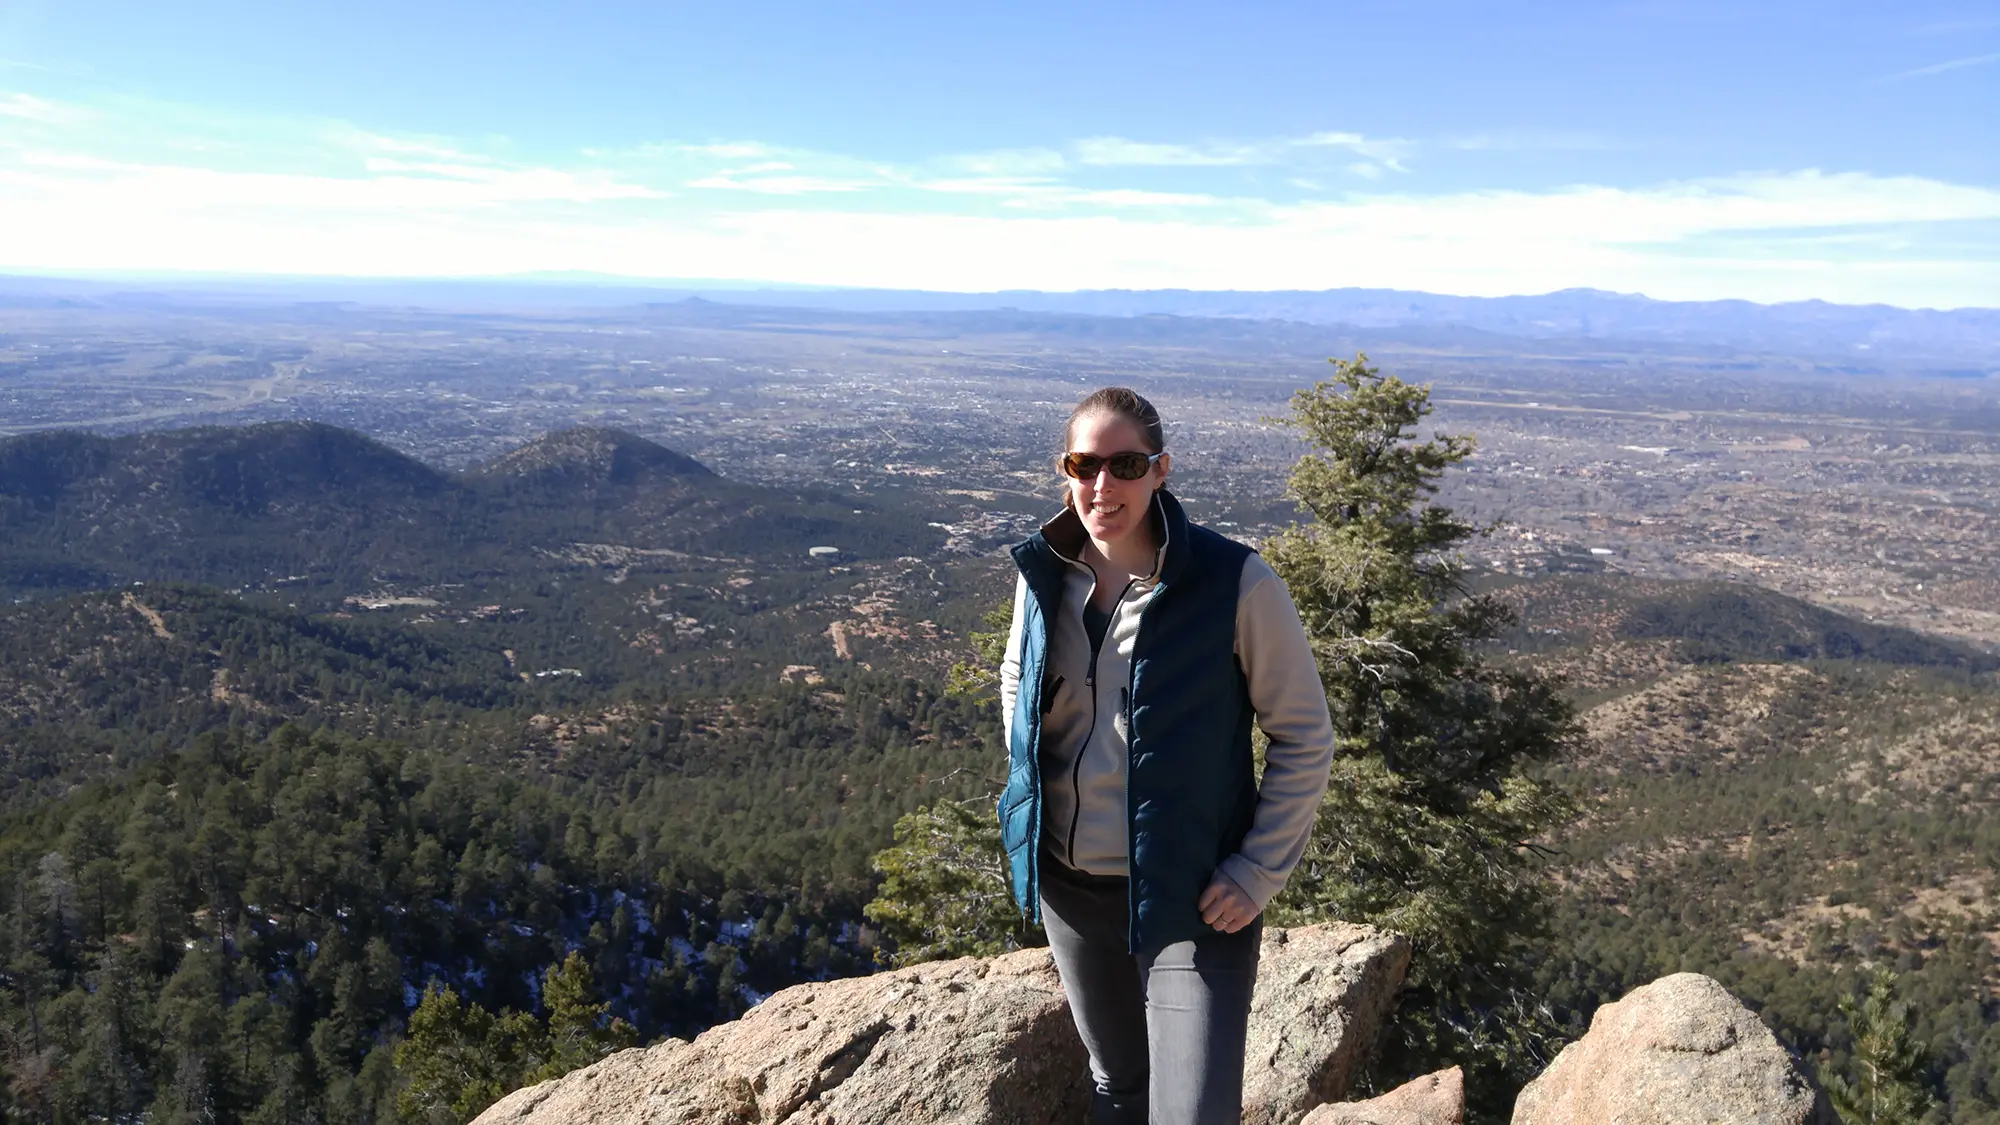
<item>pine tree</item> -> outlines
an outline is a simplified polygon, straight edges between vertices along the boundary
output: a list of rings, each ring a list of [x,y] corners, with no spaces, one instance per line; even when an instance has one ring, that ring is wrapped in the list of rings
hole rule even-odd
[[[556,1077],[595,1062],[614,1051],[635,1045],[638,1037],[629,1023],[609,1015],[610,1004],[599,1000],[589,963],[578,951],[571,951],[562,963],[550,966],[545,974],[542,999],[548,1020],[540,1048],[541,1063],[522,1078],[522,1084],[531,1084]]]
[[[1476,1089],[1494,1097],[1535,1073],[1552,1050],[1553,1022],[1527,992],[1528,973],[1546,928],[1550,889],[1538,840],[1574,815],[1571,800],[1532,768],[1574,746],[1582,737],[1571,708],[1548,679],[1486,663],[1479,648],[1512,622],[1506,606],[1468,591],[1461,549],[1481,531],[1433,499],[1444,474],[1474,452],[1470,436],[1416,433],[1431,410],[1428,389],[1382,374],[1363,358],[1334,361],[1336,376],[1295,394],[1286,420],[1311,448],[1294,466],[1289,493],[1310,517],[1262,544],[1262,552],[1287,585],[1311,640],[1336,730],[1337,748],[1329,789],[1303,860],[1271,913],[1277,923],[1337,919],[1375,924],[1410,935],[1416,950],[1396,1031],[1381,1060],[1387,1079],[1460,1062]]]
[[[406,1120],[443,1125],[455,1125],[470,1119],[516,1086],[521,1064],[508,1024],[477,1004],[463,1004],[455,991],[432,981],[409,1020],[404,1040],[396,1047],[394,1061],[406,1083],[397,1096],[397,1109]]]
[[[970,631],[967,638],[974,650],[974,660],[956,662],[949,670],[946,687],[946,693],[979,697],[996,690],[999,684],[998,668],[1003,658],[1012,623],[1012,603],[1010,598],[984,613],[980,620],[988,629]]]
[[[1927,1051],[1913,1036],[1908,1003],[1895,999],[1896,975],[1886,970],[1878,970],[1870,981],[1866,995],[1858,1005],[1852,997],[1843,998],[1839,1005],[1854,1041],[1848,1074],[1821,1072],[1828,1097],[1846,1125],[1918,1125],[1935,1102],[1926,1084]]]
[[[542,999],[547,1021],[538,1021],[529,1014],[504,1011],[496,1015],[475,1003],[462,1003],[456,992],[433,981],[427,988],[394,1055],[394,1066],[405,1082],[396,1099],[398,1112],[408,1120],[448,1125],[466,1122],[511,1090],[561,1076],[639,1042],[633,1026],[608,1014],[610,1005],[599,1000],[588,962],[579,951],[571,951],[562,963],[551,965],[544,973]]]

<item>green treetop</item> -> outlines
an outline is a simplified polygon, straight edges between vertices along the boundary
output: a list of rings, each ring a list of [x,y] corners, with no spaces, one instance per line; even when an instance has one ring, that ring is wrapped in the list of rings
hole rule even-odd
[[[1852,997],[1843,998],[1839,1005],[1854,1041],[1848,1074],[1822,1072],[1827,1095],[1846,1125],[1918,1125],[1935,1103],[1926,1083],[1927,1060],[1925,1046],[1913,1037],[1908,1004],[1894,998],[1896,977],[1886,970],[1878,970],[1871,979],[1865,996],[1858,1005]]]

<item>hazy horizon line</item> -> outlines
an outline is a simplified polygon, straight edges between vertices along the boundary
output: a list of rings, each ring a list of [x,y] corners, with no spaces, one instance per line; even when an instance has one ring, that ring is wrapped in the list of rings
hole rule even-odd
[[[587,290],[651,290],[698,295],[704,291],[785,294],[905,294],[940,297],[1081,296],[1104,294],[1260,295],[1365,293],[1408,294],[1467,301],[1490,302],[1586,293],[1667,305],[1737,304],[1760,308],[1779,308],[1816,304],[1849,309],[1885,308],[1908,312],[2000,312],[2000,306],[1974,305],[1946,306],[1843,302],[1814,297],[1788,301],[1760,301],[1739,297],[1686,299],[1660,298],[1638,291],[1619,291],[1590,286],[1567,286],[1543,291],[1485,295],[1383,286],[1343,286],[1320,289],[1284,288],[1233,288],[1199,289],[1189,287],[1041,289],[956,289],[819,284],[764,280],[665,277],[580,271],[536,271],[502,274],[452,274],[384,275],[167,270],[68,271],[0,266],[0,281],[47,281],[105,285],[139,283],[209,286],[229,284],[266,285],[302,284],[369,286],[541,286]]]

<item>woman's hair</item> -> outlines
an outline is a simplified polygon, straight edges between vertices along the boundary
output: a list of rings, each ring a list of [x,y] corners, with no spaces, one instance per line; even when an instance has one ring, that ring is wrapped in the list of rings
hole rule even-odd
[[[1093,392],[1078,403],[1065,426],[1063,452],[1067,452],[1076,422],[1087,415],[1106,413],[1126,418],[1140,430],[1150,453],[1164,452],[1164,431],[1159,413],[1148,400],[1131,389],[1123,387],[1106,387]]]

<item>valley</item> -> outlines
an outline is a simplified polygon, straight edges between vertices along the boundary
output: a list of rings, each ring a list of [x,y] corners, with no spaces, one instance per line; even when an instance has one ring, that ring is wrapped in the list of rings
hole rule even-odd
[[[271,1114],[279,1090],[343,1121],[389,1110],[394,1047],[427,980],[494,1010],[534,1008],[538,973],[577,949],[611,1008],[647,1038],[698,1031],[794,981],[869,971],[881,947],[860,913],[896,818],[923,803],[988,796],[1000,777],[993,704],[944,691],[946,672],[1010,580],[1002,551],[1053,510],[1052,434],[1075,397],[1108,381],[1139,385],[1167,414],[1177,490],[1204,523],[1255,540],[1296,518],[1282,484],[1300,443],[1270,422],[1290,393],[1354,350],[1434,390],[1436,429],[1476,434],[1480,450],[1440,498],[1494,528],[1468,552],[1476,583],[1519,611],[1492,658],[1564,676],[1592,749],[1553,767],[1585,811],[1550,847],[1562,914],[1537,985],[1571,1032],[1627,987],[1685,967],[1716,975],[1809,1059],[1845,1058],[1836,1002],[1875,966],[1899,971],[1956,1124],[2000,1121],[2000,556],[1994,552],[2000,407],[1994,381],[1676,342],[1521,340],[1465,331],[984,311],[866,314],[677,302],[636,308],[499,313],[343,306],[0,308],[0,674],[0,867],[6,887],[4,1030],[11,1108],[114,1117],[169,1098],[192,1066],[238,1121]],[[190,1047],[221,1035],[247,1047],[225,1055]]]

